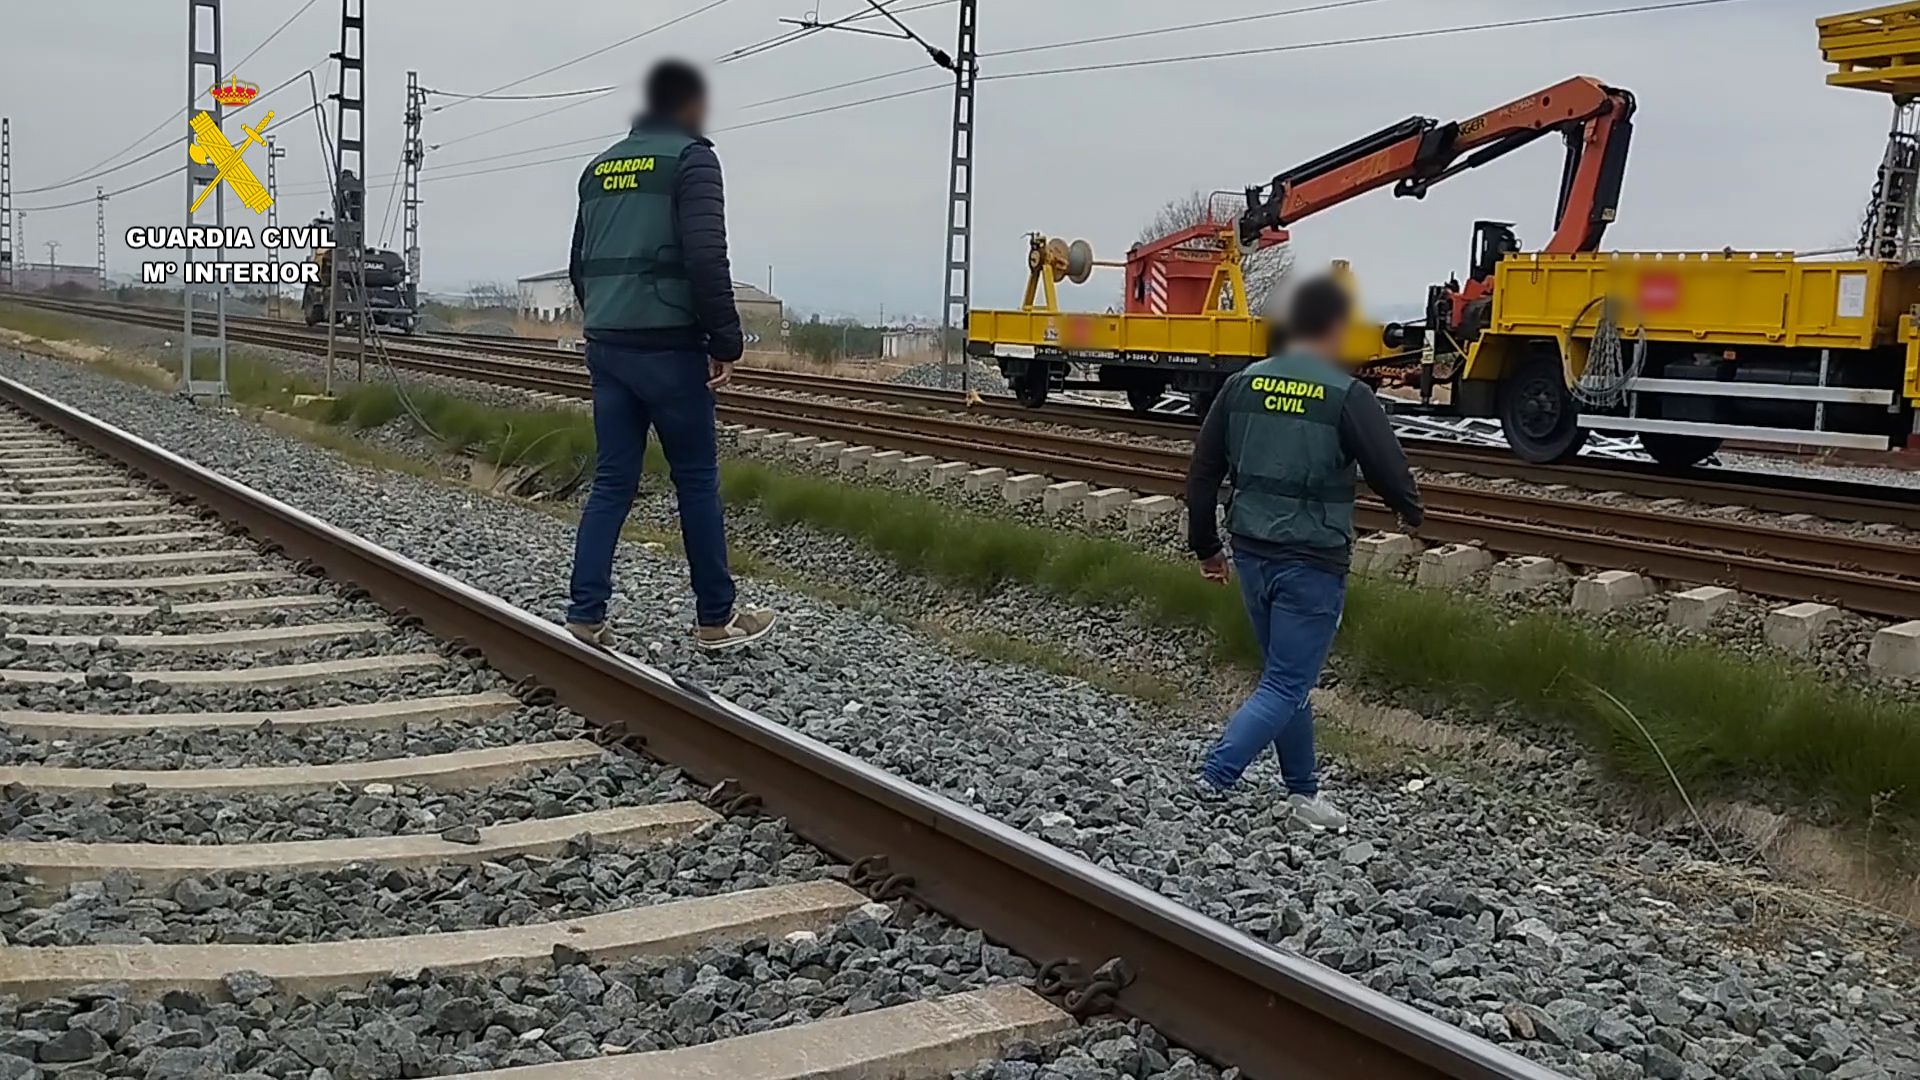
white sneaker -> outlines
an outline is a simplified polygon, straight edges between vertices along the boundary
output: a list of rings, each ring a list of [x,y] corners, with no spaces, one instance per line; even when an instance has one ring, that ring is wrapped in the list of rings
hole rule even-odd
[[[1343,831],[1349,826],[1349,816],[1335,807],[1322,795],[1307,796],[1295,794],[1288,799],[1294,818],[1316,831],[1328,830]]]

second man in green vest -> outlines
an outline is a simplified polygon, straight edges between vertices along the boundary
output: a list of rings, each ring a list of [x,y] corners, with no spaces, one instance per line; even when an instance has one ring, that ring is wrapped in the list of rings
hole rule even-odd
[[[1266,747],[1274,747],[1294,817],[1314,829],[1342,829],[1348,817],[1320,794],[1309,693],[1317,682],[1340,621],[1353,539],[1353,510],[1358,473],[1409,526],[1419,525],[1423,510],[1415,482],[1388,418],[1370,388],[1350,377],[1337,360],[1350,325],[1352,301],[1341,284],[1329,276],[1305,281],[1294,290],[1286,321],[1289,348],[1234,375],[1214,402],[1196,442],[1188,480],[1189,542],[1207,578],[1224,583],[1235,574],[1265,658],[1261,679],[1206,757],[1198,784],[1208,794],[1231,788]],[[1231,567],[1217,527],[1218,497],[1223,480],[1232,484],[1227,519],[1232,545]]]

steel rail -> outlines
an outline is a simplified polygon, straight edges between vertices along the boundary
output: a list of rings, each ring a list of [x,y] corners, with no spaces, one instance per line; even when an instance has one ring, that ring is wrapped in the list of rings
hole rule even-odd
[[[626,656],[585,646],[557,626],[18,383],[0,377],[0,399],[227,520],[338,582],[359,587],[388,609],[417,616],[429,631],[477,647],[497,670],[551,689],[559,702],[705,783],[733,780],[807,840],[846,862],[881,854],[915,899],[1029,958],[1077,958],[1089,967],[1118,956],[1135,975],[1116,1000],[1120,1010],[1154,1025],[1173,1041],[1260,1079],[1451,1078],[1458,1080],[1552,1080],[1557,1074],[1292,954],[1279,951],[1091,863],[715,696],[702,687]]]
[[[1760,595],[1797,599],[1829,599],[1855,611],[1903,619],[1920,617],[1920,553],[1914,547],[1757,525],[1467,487],[1428,480],[1422,488],[1431,512],[1419,533],[1432,541],[1482,543],[1508,553],[1542,555],[1586,565],[1637,569],[1664,579],[1724,584]],[[1039,428],[990,425],[943,415],[904,414],[819,398],[768,397],[735,392],[722,396],[718,409],[721,419],[920,454],[944,456],[1154,494],[1183,494],[1186,453],[1178,449],[1120,443]],[[586,371],[451,354],[409,344],[388,343],[389,356],[401,368],[582,398],[591,397]],[[244,325],[230,329],[240,340],[296,349],[311,348],[317,340],[296,331]],[[1360,523],[1369,527],[1394,528],[1394,522],[1377,503],[1365,503]]]
[[[1841,520],[1882,522],[1920,531],[1920,489],[1739,470],[1699,469],[1677,472],[1649,462],[1583,460],[1555,465],[1530,465],[1497,448],[1480,448],[1408,437],[1402,441],[1413,464],[1427,470],[1621,492],[1651,498],[1677,498],[1786,514],[1805,513]],[[1191,421],[1158,420],[1095,406],[1056,405],[1040,411],[993,399],[969,403],[950,391],[896,386],[864,380],[747,369],[735,373],[736,386],[870,401],[896,406],[1154,437],[1190,442],[1195,427]],[[501,336],[454,333],[438,344],[386,339],[389,351],[399,350],[431,373],[470,378],[440,365],[462,362],[488,371],[501,384],[564,394],[584,377],[582,357],[574,351]],[[171,313],[127,305],[105,305],[24,296],[13,299],[51,309],[170,327]],[[304,333],[279,320],[230,315],[232,325],[289,335]],[[475,349],[537,361],[545,375],[477,355]],[[279,346],[310,352],[313,345],[286,337]]]

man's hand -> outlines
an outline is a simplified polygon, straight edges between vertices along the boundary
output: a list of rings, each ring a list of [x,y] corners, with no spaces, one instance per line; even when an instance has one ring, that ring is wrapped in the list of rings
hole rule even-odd
[[[709,364],[710,378],[707,385],[710,389],[717,389],[729,385],[732,380],[733,363],[710,359]]]
[[[1201,561],[1201,573],[1206,580],[1221,584],[1227,583],[1230,576],[1229,564],[1225,553],[1221,552]]]

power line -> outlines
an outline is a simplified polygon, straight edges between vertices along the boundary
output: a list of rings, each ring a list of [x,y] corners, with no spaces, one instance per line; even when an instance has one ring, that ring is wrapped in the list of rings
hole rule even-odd
[[[708,0],[708,2],[688,12],[649,27],[637,33],[563,62],[488,89],[480,94],[462,98],[444,107],[440,111],[456,108],[467,101],[482,99],[499,92],[566,68],[652,35],[726,4],[731,0]]]
[[[1174,33],[1242,24],[1295,15],[1350,8],[1381,2],[1381,0],[1328,0],[1324,2],[1241,16],[1192,23],[1026,46],[980,53],[982,58],[999,57],[1151,37]]]
[[[1306,42],[1256,48],[984,75],[980,79],[1014,79],[1101,71],[1377,43],[1462,34],[1742,2],[1738,0],[1667,0],[1660,2],[1584,12]],[[716,128],[711,134],[721,134],[838,112],[946,89],[951,85],[944,80],[935,84]],[[535,160],[423,177],[423,181],[467,178],[577,160],[573,154]],[[522,154],[618,138],[621,132],[612,132],[518,152]],[[876,76],[853,83],[870,82],[886,76]],[[811,91],[789,97],[804,96]]]
[[[432,144],[433,149],[437,150],[547,117],[597,100],[597,97],[583,97],[543,111],[480,129],[439,142]],[[598,93],[603,95],[616,87],[610,87]]]
[[[618,88],[618,84],[599,87],[542,93],[509,95],[495,94],[460,94],[429,88],[425,92],[432,95],[465,100],[514,101],[525,101],[546,100],[604,93]],[[432,111],[441,111],[442,106]]]
[[[92,172],[136,147],[171,123],[185,115],[186,108],[182,107],[119,150],[81,171],[97,176],[105,174]],[[265,39],[229,70],[228,76],[250,60],[288,28],[318,1],[307,0],[304,4],[291,15]],[[82,181],[91,177],[77,177],[40,190],[51,190]]]
[[[854,22],[872,19],[879,16],[872,10],[862,10],[833,21],[802,26],[756,43],[732,51],[714,59],[715,64],[726,64],[761,54],[809,36],[822,30],[835,28]],[[956,0],[928,0],[920,3],[892,10],[892,14],[903,15],[956,2]]]
[[[429,92],[462,100],[521,101],[576,99],[554,108],[480,129],[432,144],[437,150],[544,118],[591,101],[621,88],[621,83],[562,91],[519,95],[503,95],[490,92],[479,94],[453,94],[436,90]],[[925,69],[918,66],[901,71],[859,79],[828,87],[753,102],[738,108],[750,109],[873,82]],[[806,29],[822,29],[856,20],[877,17],[872,10],[857,13],[834,22]],[[898,10],[902,14],[955,2],[955,0],[930,0]],[[435,106],[436,113],[453,106]],[[716,63],[727,62],[723,56]]]
[[[1562,23],[1608,17],[1701,7],[1740,2],[1744,0],[1670,0],[1664,2],[1592,11],[1390,33],[1244,49],[1191,54],[983,75],[981,81],[1014,79],[1067,74],[1074,74],[1283,53],[1362,44],[1370,44],[1455,35],[1474,32]]]
[[[186,171],[186,165],[181,165],[146,180],[104,193],[104,197],[111,198],[144,188],[181,174]],[[20,212],[36,213],[93,204],[99,196],[91,195],[69,202],[33,207],[21,207]]]
[[[1264,20],[1293,15],[1341,9],[1382,2],[1382,0],[1329,0],[1325,2],[1244,16],[1087,38],[1067,40],[981,53],[981,58],[1001,57],[1157,36],[1167,34]],[[843,89],[887,80],[924,71],[924,66],[916,65],[824,87],[763,99],[739,107],[743,110],[790,101]],[[901,9],[902,15],[915,9]],[[938,0],[943,3],[953,0]]]
[[[60,183],[20,190],[19,194],[32,194],[48,192],[94,180],[132,166],[167,151],[178,149],[178,144],[170,139],[139,156],[113,166],[88,173]],[[230,115],[237,116],[239,112],[266,99],[327,61],[323,58],[305,71],[298,73],[272,88],[256,96],[254,100],[246,105],[234,107]]]
[[[926,71],[925,65],[917,64],[910,67],[817,88],[759,100],[737,107],[742,110],[752,109],[858,86],[886,80],[909,74],[922,73]]]
[[[184,164],[139,182],[120,188],[104,192],[104,196],[90,196],[74,201],[35,207],[20,207],[23,212],[41,212],[69,208],[93,203],[97,197],[111,198],[147,187],[166,179],[183,174],[188,167]],[[316,106],[309,106],[287,117],[281,124],[283,125],[315,111]]]

